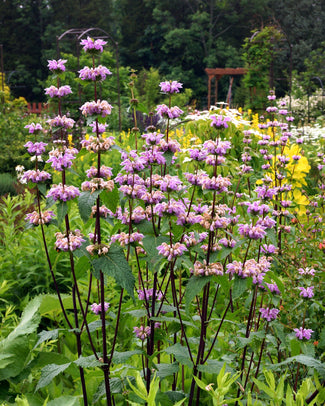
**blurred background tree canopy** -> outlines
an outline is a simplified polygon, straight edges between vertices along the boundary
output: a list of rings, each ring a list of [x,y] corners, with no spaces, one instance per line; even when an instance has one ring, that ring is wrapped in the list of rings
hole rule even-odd
[[[157,70],[163,79],[181,80],[186,88],[192,89],[192,96],[198,107],[206,107],[207,78],[204,69],[208,67],[244,67],[245,40],[253,35],[253,31],[261,31],[267,26],[272,26],[281,31],[285,40],[279,48],[274,66],[274,77],[288,77],[289,62],[288,55],[290,49],[292,58],[292,68],[299,74],[307,71],[314,76],[323,60],[325,35],[325,2],[307,0],[80,0],[1,0],[0,5],[0,36],[3,47],[4,68],[7,80],[14,97],[24,96],[28,101],[45,101],[43,83],[48,76],[47,59],[56,59],[56,38],[68,29],[97,27],[109,33],[118,42],[121,62],[123,66],[135,69],[139,72],[143,69],[149,72],[151,67]],[[75,43],[71,41],[62,41],[62,52],[75,53]],[[220,98],[224,97],[227,91],[229,78],[225,77],[220,80]],[[280,93],[284,93],[288,87],[284,81],[275,83]],[[235,78],[234,87],[239,87],[241,78]]]

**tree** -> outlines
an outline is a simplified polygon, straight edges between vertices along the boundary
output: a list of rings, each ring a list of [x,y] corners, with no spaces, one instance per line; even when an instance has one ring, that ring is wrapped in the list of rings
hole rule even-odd
[[[273,73],[271,70],[277,49],[276,49],[284,35],[275,26],[266,26],[260,31],[255,31],[252,36],[245,39],[243,59],[244,59],[247,72],[243,79],[244,86],[249,89],[249,107],[253,109],[264,109],[267,95],[270,89],[273,89],[274,83]]]

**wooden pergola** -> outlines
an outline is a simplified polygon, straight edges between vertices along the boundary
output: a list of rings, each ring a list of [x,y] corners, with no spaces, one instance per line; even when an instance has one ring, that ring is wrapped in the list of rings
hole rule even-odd
[[[233,82],[233,76],[238,75],[243,75],[246,73],[246,69],[242,68],[206,68],[205,71],[208,76],[208,109],[210,109],[211,105],[211,84],[213,77],[215,80],[215,86],[214,95],[215,103],[217,102],[218,98],[218,82],[221,78],[222,76],[227,75],[231,76],[230,81],[230,86],[229,90],[231,91],[231,87]],[[230,92],[228,92],[227,103],[230,98]]]

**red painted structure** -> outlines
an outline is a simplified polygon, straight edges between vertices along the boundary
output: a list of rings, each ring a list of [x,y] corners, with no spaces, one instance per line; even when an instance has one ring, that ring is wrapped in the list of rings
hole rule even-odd
[[[215,80],[215,84],[214,95],[215,103],[217,102],[218,98],[218,82],[221,78],[222,76],[227,75],[231,76],[230,81],[230,91],[233,81],[233,76],[236,75],[243,75],[247,72],[245,68],[206,68],[205,71],[208,76],[208,109],[210,109],[211,105],[211,83],[214,78]],[[230,92],[228,92],[227,101],[229,104],[230,96]]]

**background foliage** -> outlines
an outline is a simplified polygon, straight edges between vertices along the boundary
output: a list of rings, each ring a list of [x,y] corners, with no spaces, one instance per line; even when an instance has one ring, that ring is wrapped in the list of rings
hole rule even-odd
[[[267,25],[273,25],[280,29],[286,38],[279,56],[275,61],[276,77],[283,77],[282,72],[288,71],[288,49],[292,47],[292,63],[297,72],[304,72],[308,67],[309,55],[324,53],[324,47],[320,45],[325,39],[325,7],[324,2],[307,0],[208,0],[121,0],[117,1],[109,0],[67,0],[63,2],[56,0],[5,0],[0,3],[0,36],[3,42],[5,71],[9,73],[7,78],[16,96],[24,96],[29,101],[44,101],[43,91],[39,81],[47,77],[46,60],[56,58],[56,37],[71,28],[81,28],[98,27],[108,32],[119,44],[121,63],[137,70],[155,68],[167,79],[182,80],[186,87],[193,89],[193,96],[201,108],[206,105],[206,87],[207,78],[204,71],[205,67],[238,67],[243,66],[242,56],[244,39],[251,36],[253,30],[261,30]],[[61,42],[61,51],[75,53],[75,41],[65,40]],[[225,96],[228,86],[228,78],[222,78],[220,89],[220,97]],[[283,80],[276,83],[282,92],[287,88]],[[313,71],[320,67],[318,61]]]

